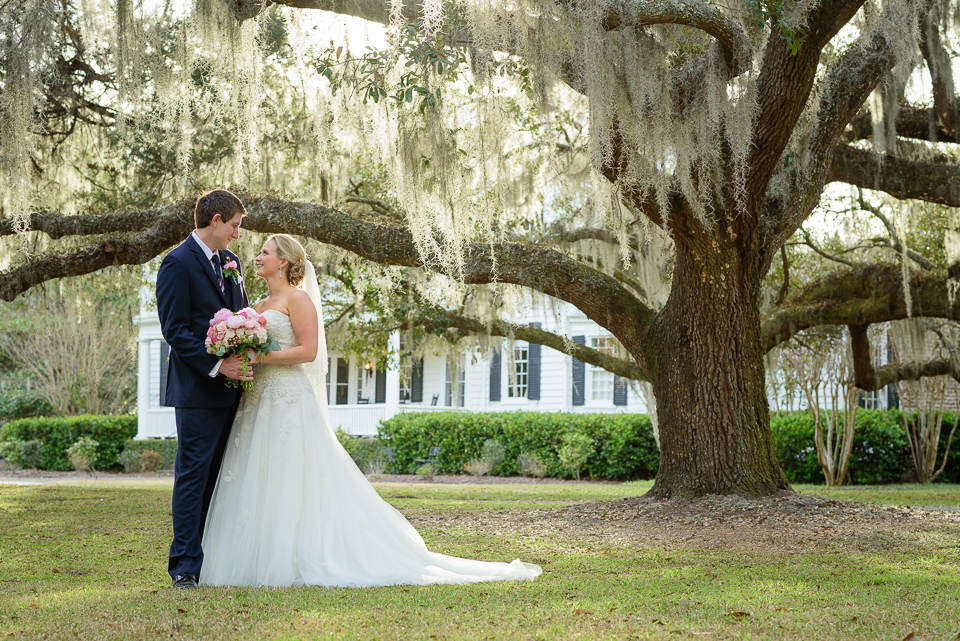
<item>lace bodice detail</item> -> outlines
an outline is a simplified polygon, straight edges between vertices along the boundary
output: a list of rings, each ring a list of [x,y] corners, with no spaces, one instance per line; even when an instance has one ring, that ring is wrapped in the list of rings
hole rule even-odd
[[[259,402],[264,394],[269,395],[270,400],[274,402],[283,399],[291,403],[304,394],[312,394],[313,390],[301,364],[290,365],[259,364],[254,366],[254,383],[251,389],[243,394],[238,412],[243,412],[248,404]],[[270,309],[260,314],[267,319],[267,329],[272,338],[278,342],[282,350],[299,345],[288,316],[279,311]]]
[[[280,311],[272,309],[267,309],[261,315],[267,319],[267,329],[269,333],[280,345],[282,350],[299,345],[288,316]]]

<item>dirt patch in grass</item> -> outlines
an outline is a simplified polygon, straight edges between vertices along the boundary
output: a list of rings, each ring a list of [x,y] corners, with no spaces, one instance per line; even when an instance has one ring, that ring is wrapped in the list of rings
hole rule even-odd
[[[885,506],[826,498],[815,495],[784,492],[778,496],[756,499],[733,496],[712,496],[695,499],[660,502],[637,496],[613,501],[589,502],[549,510],[521,511],[506,510],[457,516],[428,514],[418,511],[405,511],[415,526],[435,528],[465,528],[494,535],[509,534],[540,537],[554,533],[613,544],[634,543],[651,546],[683,544],[692,547],[779,552],[809,552],[812,544],[860,550],[881,546],[920,533],[945,534],[960,541],[960,512],[897,506]]]

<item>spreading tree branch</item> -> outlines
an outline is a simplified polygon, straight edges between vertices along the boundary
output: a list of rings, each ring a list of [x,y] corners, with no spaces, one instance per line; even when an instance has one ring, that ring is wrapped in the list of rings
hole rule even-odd
[[[625,378],[637,380],[648,380],[648,374],[634,362],[613,356],[585,346],[574,343],[565,337],[537,328],[500,321],[487,322],[461,315],[435,307],[431,307],[406,323],[403,328],[422,327],[431,332],[456,330],[455,341],[469,334],[508,337],[546,346],[571,356],[581,361],[604,369]]]
[[[814,85],[822,49],[855,14],[864,0],[832,0],[819,3],[804,28],[810,34],[797,52],[791,51],[789,44],[783,39],[776,23],[770,31],[758,79],[757,118],[755,122],[751,150],[747,163],[749,173],[747,177],[747,210],[756,216],[760,214],[770,180],[777,168]],[[741,226],[747,225],[752,221],[742,220]]]
[[[882,191],[898,199],[914,199],[951,206],[960,206],[960,167],[952,164],[942,164],[907,160],[887,155],[878,159],[873,153],[847,145],[840,144],[834,154],[826,182],[842,182],[863,188]]]
[[[897,113],[895,127],[898,137],[927,141],[933,141],[953,143],[960,143],[960,138],[955,130],[949,130],[939,121],[936,109],[932,107],[917,107],[910,105],[899,105]],[[873,136],[873,115],[868,111],[862,111],[851,120],[849,128],[843,137],[848,142],[867,139]]]
[[[524,242],[478,243],[466,247],[462,273],[448,275],[469,284],[500,282],[525,286],[572,304],[627,345],[640,345],[640,334],[653,319],[655,313],[614,278],[548,246]],[[95,246],[70,253],[45,255],[0,274],[0,299],[11,300],[31,287],[50,279],[90,273],[109,266],[142,264],[185,238],[193,228],[191,207],[186,203],[140,212],[120,212],[103,216],[63,216],[47,212],[36,215],[37,229],[50,230],[55,233],[114,234],[119,231],[137,231],[123,236],[114,235],[102,240]],[[425,262],[418,253],[410,230],[399,224],[365,221],[340,211],[312,203],[289,201],[271,196],[248,197],[240,193],[249,213],[242,224],[245,228],[264,233],[288,233],[313,239],[345,249],[374,262],[391,265],[421,267],[442,273],[442,268],[429,256]]]
[[[933,359],[924,362],[892,363],[874,368],[867,331],[868,324],[849,325],[856,387],[868,391],[876,391],[888,385],[905,380],[916,381],[926,377],[949,375],[960,383],[960,370],[951,359]]]
[[[789,339],[797,333],[814,326],[871,324],[907,318],[907,306],[903,294],[903,277],[900,264],[880,264],[862,265],[828,274],[816,282],[810,284],[767,313],[763,325],[764,349],[768,350]],[[948,294],[948,278],[945,274],[933,272],[912,272],[909,281],[913,316],[960,320],[960,298],[951,303]]]

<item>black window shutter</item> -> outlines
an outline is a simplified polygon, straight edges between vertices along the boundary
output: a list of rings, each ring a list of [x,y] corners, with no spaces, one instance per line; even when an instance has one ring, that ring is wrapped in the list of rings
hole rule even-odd
[[[168,364],[170,348],[166,341],[161,340],[160,345],[159,374],[159,406],[166,406],[166,392],[168,376]]]
[[[378,367],[375,376],[375,403],[386,403],[386,370]]]
[[[585,364],[578,359],[574,358],[572,362],[572,404],[575,406],[583,406],[585,403]],[[572,337],[574,343],[580,345],[585,345],[585,336],[581,335]]]
[[[527,398],[531,400],[540,400],[541,358],[541,345],[534,343],[530,343],[528,347],[528,381]],[[540,329],[542,323],[529,323],[532,328]]]
[[[337,405],[343,405],[348,404],[349,374],[349,362],[341,357],[337,359],[337,382],[335,399]]]
[[[897,390],[896,385],[890,383],[887,387],[887,410],[900,408],[900,403],[899,396]]]
[[[490,380],[489,401],[501,401],[501,351],[497,348],[493,348],[491,357]]]
[[[424,360],[422,357],[413,360],[411,371],[410,392],[411,397],[410,402],[415,404],[423,401],[423,370]]]
[[[627,394],[628,388],[627,381],[615,374],[614,377],[613,402],[615,406],[627,406]]]

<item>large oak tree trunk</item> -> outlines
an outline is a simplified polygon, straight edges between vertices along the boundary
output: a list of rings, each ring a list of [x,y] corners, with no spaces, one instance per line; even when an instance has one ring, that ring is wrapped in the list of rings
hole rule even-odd
[[[753,259],[741,260],[741,255],[750,253],[736,246],[735,240],[720,233],[702,243],[678,244],[671,297],[651,329],[652,381],[657,399],[661,451],[659,471],[651,495],[657,499],[682,498],[712,494],[768,495],[790,487],[775,458],[766,392],[759,306],[760,270]]]

